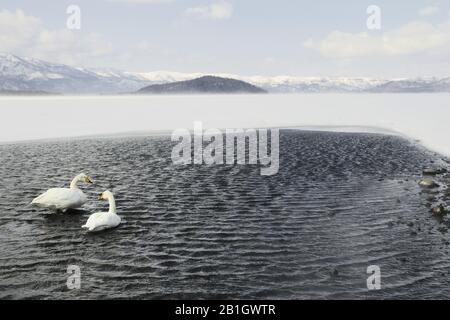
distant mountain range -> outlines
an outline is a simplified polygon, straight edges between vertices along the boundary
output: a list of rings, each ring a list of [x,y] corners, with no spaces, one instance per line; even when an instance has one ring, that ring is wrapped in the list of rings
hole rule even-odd
[[[148,86],[190,80],[203,77],[208,75],[200,73],[184,73],[161,71],[144,73],[140,72],[127,72],[109,69],[105,70],[80,68],[47,62],[41,60],[0,53],[0,92],[7,93],[20,91],[25,92],[53,93],[62,94],[115,94],[136,92]],[[412,92],[450,92],[450,77],[440,78],[396,79],[348,78],[276,76],[242,76],[230,74],[215,74],[205,80],[212,81],[209,86],[217,85],[215,77],[231,79],[243,81],[272,93],[317,93],[352,92],[356,93],[369,92],[375,93]],[[175,90],[177,85],[171,84],[170,86],[154,87],[148,90],[156,92],[160,90]]]
[[[266,93],[267,91],[246,82],[239,80],[232,79],[213,76],[204,76],[195,79],[182,81],[173,82],[162,84],[155,84],[142,88],[137,92],[141,94],[169,94],[192,93],[214,93],[218,94],[229,93]]]
[[[100,93],[98,94],[118,93],[136,91],[149,83],[143,78],[129,73],[109,70],[108,71],[96,70],[90,70],[82,68],[76,68],[61,64],[56,64],[30,58],[24,58],[9,54],[0,54],[0,90],[15,91],[41,91],[53,93],[77,94]]]

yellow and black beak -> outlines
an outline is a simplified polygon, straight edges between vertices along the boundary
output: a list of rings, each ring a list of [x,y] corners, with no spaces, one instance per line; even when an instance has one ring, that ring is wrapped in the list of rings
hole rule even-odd
[[[93,183],[88,176],[86,179],[86,183],[90,184],[94,184]]]
[[[98,196],[98,200],[103,200],[103,193]]]

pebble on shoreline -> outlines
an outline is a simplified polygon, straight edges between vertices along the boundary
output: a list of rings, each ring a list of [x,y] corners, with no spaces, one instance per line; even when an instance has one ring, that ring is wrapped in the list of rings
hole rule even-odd
[[[433,215],[438,215],[438,216],[442,215],[446,213],[445,206],[444,208],[443,204],[441,204],[437,206],[432,208],[432,210],[431,210]]]
[[[427,188],[434,188],[439,187],[439,184],[432,179],[427,178],[419,181],[419,185],[422,187]]]

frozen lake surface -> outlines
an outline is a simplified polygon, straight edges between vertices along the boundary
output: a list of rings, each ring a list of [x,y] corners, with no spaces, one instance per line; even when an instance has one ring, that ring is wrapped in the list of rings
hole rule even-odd
[[[450,144],[448,140],[450,133],[450,94],[320,94],[298,95],[258,95],[162,96],[118,96],[4,97],[0,97],[1,118],[0,141],[10,141],[132,132],[170,131],[176,128],[193,128],[193,121],[202,121],[205,128],[294,127],[307,127],[315,129],[358,132],[363,131],[375,132],[392,131],[405,135],[420,142],[431,149],[450,156]]]

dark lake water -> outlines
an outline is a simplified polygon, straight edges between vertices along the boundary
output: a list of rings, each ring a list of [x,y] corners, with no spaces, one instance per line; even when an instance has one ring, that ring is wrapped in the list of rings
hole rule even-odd
[[[264,298],[287,299],[450,298],[450,250],[447,218],[437,219],[430,214],[430,202],[440,199],[447,201],[448,193],[423,192],[417,184],[423,168],[441,162],[439,157],[400,138],[373,134],[327,133],[282,130],[280,134],[280,169],[277,175],[261,177],[259,165],[205,165],[173,166],[170,155],[175,143],[165,136],[93,139],[52,142],[39,142],[0,146],[0,299],[132,298],[143,299]],[[87,172],[97,184],[83,188],[90,200],[83,210],[64,214],[54,214],[27,205],[34,197],[51,187],[68,186],[72,177],[81,172]],[[97,194],[110,188],[116,196],[118,212],[124,221],[117,229],[88,235],[81,227],[93,211],[107,210],[107,203],[96,201]],[[368,265],[378,265],[381,270],[381,290],[369,291],[366,284]],[[66,286],[68,264],[81,267],[81,289],[69,290]]]

